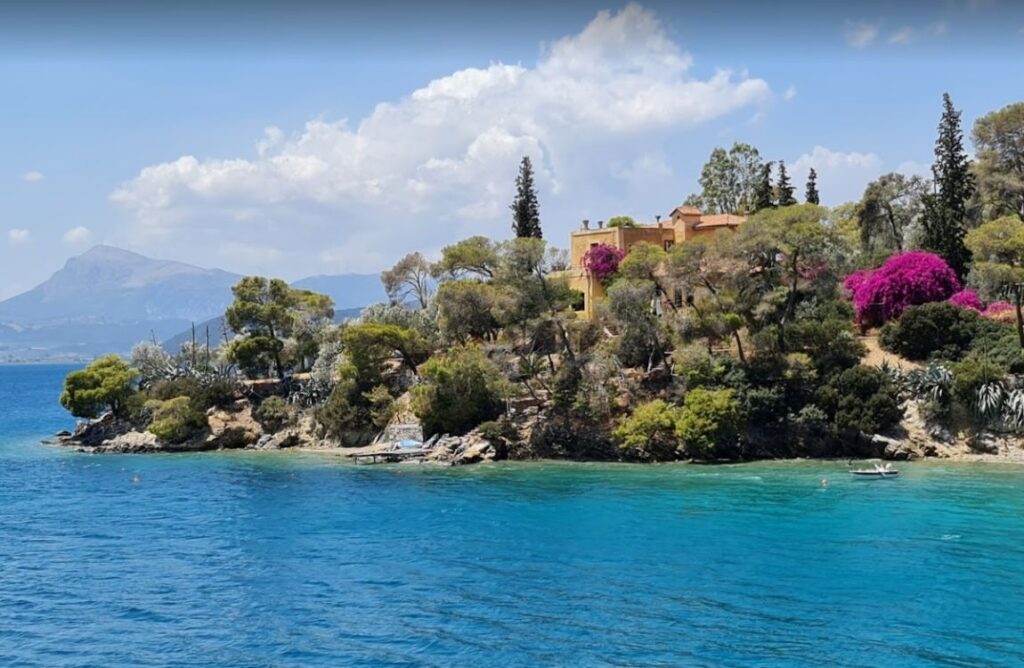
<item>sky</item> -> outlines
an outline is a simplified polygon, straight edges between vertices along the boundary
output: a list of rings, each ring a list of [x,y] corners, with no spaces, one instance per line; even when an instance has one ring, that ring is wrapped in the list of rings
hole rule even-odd
[[[801,195],[808,168],[815,167],[824,205],[858,199],[867,182],[888,171],[928,175],[943,91],[950,93],[968,131],[975,118],[1024,98],[1024,3],[1008,0],[943,0],[912,2],[608,2],[424,3],[381,1],[369,6],[301,0],[282,2],[83,3],[42,1],[0,4],[0,299],[29,289],[93,244],[104,243],[203,266],[296,279],[318,273],[379,272],[411,250],[435,256],[444,245],[473,234],[508,237],[515,174],[523,154],[535,162],[544,236],[562,248],[579,222],[625,214],[645,223],[669,212],[699,187],[698,174],[711,149],[741,141],[756,145],[766,160],[784,160]]]

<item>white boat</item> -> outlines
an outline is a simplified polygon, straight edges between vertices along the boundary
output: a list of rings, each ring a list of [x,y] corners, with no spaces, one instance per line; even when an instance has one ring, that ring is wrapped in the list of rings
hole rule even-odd
[[[854,476],[877,477],[894,477],[899,475],[899,471],[893,468],[890,463],[884,466],[876,464],[873,468],[867,469],[854,469],[849,472]]]

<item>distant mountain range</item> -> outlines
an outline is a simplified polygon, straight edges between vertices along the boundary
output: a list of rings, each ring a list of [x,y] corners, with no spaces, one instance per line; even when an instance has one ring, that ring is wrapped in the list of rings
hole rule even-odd
[[[86,359],[108,352],[127,353],[137,341],[153,339],[170,343],[197,323],[197,332],[204,331],[206,323],[221,316],[232,299],[231,288],[241,276],[218,269],[205,269],[179,262],[152,259],[130,251],[101,245],[68,260],[64,267],[39,286],[0,303],[0,361],[32,361]],[[378,276],[369,273],[310,277],[294,282],[295,286],[327,294],[334,299],[338,310],[357,309],[386,298]],[[211,337],[220,338],[220,324],[211,329]]]

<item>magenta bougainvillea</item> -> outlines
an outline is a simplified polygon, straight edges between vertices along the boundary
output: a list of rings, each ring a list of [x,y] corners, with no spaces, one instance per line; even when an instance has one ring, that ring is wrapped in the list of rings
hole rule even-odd
[[[878,269],[860,276],[858,272],[847,277],[843,284],[851,294],[858,322],[864,325],[880,325],[901,315],[906,308],[912,305],[945,300],[961,290],[961,285],[955,274],[946,262],[936,255],[921,251],[913,251],[892,256]]]
[[[1011,303],[1004,301],[996,301],[989,304],[982,313],[983,316],[1000,322],[1012,322],[1016,319],[1014,307]]]
[[[857,291],[870,276],[873,270],[862,269],[854,272],[847,276],[843,282],[843,286],[847,293],[851,298],[855,295]]]
[[[959,307],[980,312],[984,310],[985,306],[976,291],[967,289],[958,292],[953,295],[947,300],[952,304]]]
[[[583,266],[587,273],[603,282],[615,274],[626,252],[619,248],[602,243],[590,248],[583,257]]]

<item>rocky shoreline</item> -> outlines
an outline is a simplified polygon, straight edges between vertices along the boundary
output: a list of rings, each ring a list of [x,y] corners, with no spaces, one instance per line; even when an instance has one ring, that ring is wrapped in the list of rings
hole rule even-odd
[[[43,442],[95,454],[115,453],[126,454],[199,452],[225,450],[276,451],[288,450],[306,453],[325,453],[347,457],[394,451],[395,443],[407,439],[423,441],[424,455],[412,461],[454,466],[508,459],[560,459],[558,452],[540,451],[531,444],[534,429],[543,419],[536,407],[520,412],[512,422],[513,432],[500,437],[474,430],[464,435],[437,435],[425,440],[418,420],[407,410],[401,410],[371,444],[359,447],[344,447],[338,442],[320,435],[311,411],[298,411],[292,423],[271,432],[254,417],[252,404],[247,399],[240,399],[225,407],[210,409],[207,414],[208,429],[183,443],[163,442],[142,426],[114,418],[109,414],[92,421],[80,423],[73,432],[64,431]],[[929,429],[911,404],[897,433],[885,435],[865,435],[866,447],[859,457],[897,461],[935,459],[1024,464],[1024,438],[992,432],[958,433]]]

